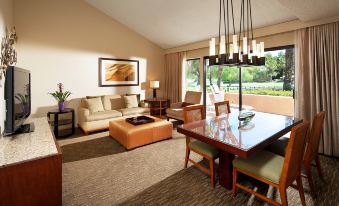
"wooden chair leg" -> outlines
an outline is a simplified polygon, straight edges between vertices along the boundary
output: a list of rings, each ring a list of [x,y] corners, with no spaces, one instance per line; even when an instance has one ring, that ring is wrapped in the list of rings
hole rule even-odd
[[[301,176],[299,176],[296,180],[298,189],[299,191],[299,193],[301,200],[303,206],[306,206],[304,192],[302,181]]]
[[[186,148],[186,153],[185,160],[185,164],[184,168],[187,168],[189,156],[190,154],[190,150],[187,146]]]
[[[282,204],[282,206],[287,206],[288,205],[287,198],[286,188],[279,188],[280,196]]]
[[[213,159],[209,159],[210,169],[211,182],[213,190],[215,188],[215,184],[214,169],[214,159],[212,158]]]
[[[306,174],[310,188],[312,194],[314,194],[314,187],[313,180],[311,172],[311,165],[309,164],[305,164],[305,168],[304,166]]]
[[[322,173],[321,167],[318,155],[317,155],[315,159],[317,170],[320,177],[324,182],[324,177]]]
[[[237,168],[233,168],[233,183],[232,185],[233,197],[236,197],[237,195],[237,185],[236,187],[237,181],[238,173],[236,169]]]

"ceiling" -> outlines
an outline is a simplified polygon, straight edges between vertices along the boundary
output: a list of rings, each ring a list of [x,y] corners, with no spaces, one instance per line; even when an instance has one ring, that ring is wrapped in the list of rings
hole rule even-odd
[[[85,1],[146,38],[165,49],[171,48],[194,42],[205,40],[218,35],[219,0],[213,0],[122,0],[85,0]],[[307,21],[335,15],[339,14],[339,0],[252,0],[253,28],[259,28],[298,19],[303,21]],[[236,33],[239,29],[240,7],[240,0],[233,0],[234,6]]]

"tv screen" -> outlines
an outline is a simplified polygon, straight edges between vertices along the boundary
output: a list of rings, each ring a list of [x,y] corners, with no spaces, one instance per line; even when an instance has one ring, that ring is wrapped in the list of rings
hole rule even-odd
[[[26,118],[30,115],[31,109],[31,90],[30,71],[11,66],[9,66],[6,72],[5,90],[6,108],[7,112],[6,113],[6,124],[5,133],[14,133],[20,129]]]

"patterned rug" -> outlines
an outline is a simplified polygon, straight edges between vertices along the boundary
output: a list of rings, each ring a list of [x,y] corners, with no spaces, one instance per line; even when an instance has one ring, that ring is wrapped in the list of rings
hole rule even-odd
[[[209,176],[192,166],[183,170],[185,147],[185,140],[183,136],[174,131],[173,139],[163,141],[128,151],[108,136],[107,132],[99,133],[87,136],[79,136],[75,138],[59,140],[63,154],[63,205],[269,205],[240,190],[237,197],[233,198],[231,192],[222,187],[217,183],[215,190],[211,189]],[[338,205],[339,199],[339,160],[332,158],[321,156],[321,162],[326,183],[319,179],[315,169],[313,171],[317,196],[311,197],[307,181],[303,179],[307,205]],[[264,184],[244,178],[243,183],[263,194],[280,201],[279,192]],[[288,188],[288,205],[301,205],[298,191],[293,188]],[[200,156],[193,156],[197,161],[201,161]]]

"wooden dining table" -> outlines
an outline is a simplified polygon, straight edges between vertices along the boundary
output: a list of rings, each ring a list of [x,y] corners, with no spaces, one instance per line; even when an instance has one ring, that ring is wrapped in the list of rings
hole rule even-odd
[[[244,126],[238,119],[239,111],[233,111],[229,114],[217,117],[212,117],[178,126],[177,130],[178,132],[211,145],[218,149],[219,149],[219,184],[228,189],[232,189],[232,169],[233,171],[232,161],[236,155],[240,157],[246,158],[254,154],[268,146],[282,136],[289,132],[292,127],[302,122],[302,120],[293,117],[260,112],[254,112],[255,115],[251,122]]]

